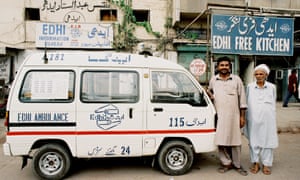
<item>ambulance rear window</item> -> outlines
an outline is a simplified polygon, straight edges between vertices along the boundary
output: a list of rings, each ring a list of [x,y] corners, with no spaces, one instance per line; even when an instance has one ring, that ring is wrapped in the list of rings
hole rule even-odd
[[[86,102],[103,102],[110,103],[108,102],[119,103],[134,103],[138,101],[138,76],[137,72],[127,71],[85,71],[82,75],[81,96],[81,101]]]
[[[21,87],[20,91],[19,96],[20,101],[25,102],[46,102],[44,103],[53,102],[71,102],[74,98],[74,85],[75,75],[73,71],[53,71],[33,70],[35,71],[30,71],[26,74]]]

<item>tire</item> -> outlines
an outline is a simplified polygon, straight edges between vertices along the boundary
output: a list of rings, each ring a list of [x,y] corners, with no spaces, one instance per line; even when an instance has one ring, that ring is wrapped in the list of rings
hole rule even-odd
[[[33,157],[33,164],[32,168],[36,175],[43,179],[49,179],[54,180],[61,179],[66,176],[70,169],[71,165],[71,157],[69,152],[63,146],[56,144],[48,144],[43,146],[37,150]]]
[[[180,141],[173,141],[166,143],[161,149],[158,154],[157,159],[158,157],[158,164],[160,168],[165,174],[172,175],[182,175],[188,172],[190,169],[193,163],[194,155],[192,148],[187,143]]]

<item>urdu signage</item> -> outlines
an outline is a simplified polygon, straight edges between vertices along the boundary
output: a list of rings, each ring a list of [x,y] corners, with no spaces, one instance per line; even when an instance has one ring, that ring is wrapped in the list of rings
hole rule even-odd
[[[199,58],[195,59],[190,63],[189,69],[190,67],[190,71],[193,75],[197,76],[200,76],[204,74],[206,71],[206,65],[204,61],[205,60],[203,60]]]
[[[36,47],[45,48],[70,48],[93,49],[112,49],[113,39],[113,24],[81,24],[73,23],[75,24],[55,23],[38,23],[36,26]]]
[[[212,15],[211,30],[212,30],[211,39],[212,53],[238,54],[251,55],[264,55],[287,56],[293,56],[293,42],[294,22],[294,18],[284,18],[266,17],[248,16],[226,15]]]

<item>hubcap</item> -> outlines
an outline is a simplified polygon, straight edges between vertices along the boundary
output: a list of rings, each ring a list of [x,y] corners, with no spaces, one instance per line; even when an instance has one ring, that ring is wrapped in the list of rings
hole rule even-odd
[[[186,165],[187,161],[187,156],[186,152],[181,149],[175,148],[170,151],[169,152],[166,158],[167,164],[169,168],[174,169],[180,169],[184,167]]]
[[[43,173],[48,175],[52,175],[57,173],[62,169],[63,165],[62,157],[59,154],[55,153],[52,152],[51,154],[50,152],[45,154],[40,158],[39,165],[40,169]]]

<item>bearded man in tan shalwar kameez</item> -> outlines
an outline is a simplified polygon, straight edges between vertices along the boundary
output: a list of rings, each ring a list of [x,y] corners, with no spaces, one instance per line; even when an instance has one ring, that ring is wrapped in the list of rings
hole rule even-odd
[[[242,168],[241,163],[241,132],[240,128],[244,126],[246,122],[245,115],[245,111],[247,107],[246,100],[245,91],[243,83],[241,79],[237,75],[231,74],[231,62],[229,58],[225,56],[218,59],[217,62],[217,74],[211,78],[208,89],[208,93],[213,101],[217,111],[218,119],[217,123],[216,132],[215,142],[218,147],[219,154],[219,158],[221,162],[221,166],[217,172],[224,173],[231,169],[234,169],[242,175],[246,176],[248,173]]]

